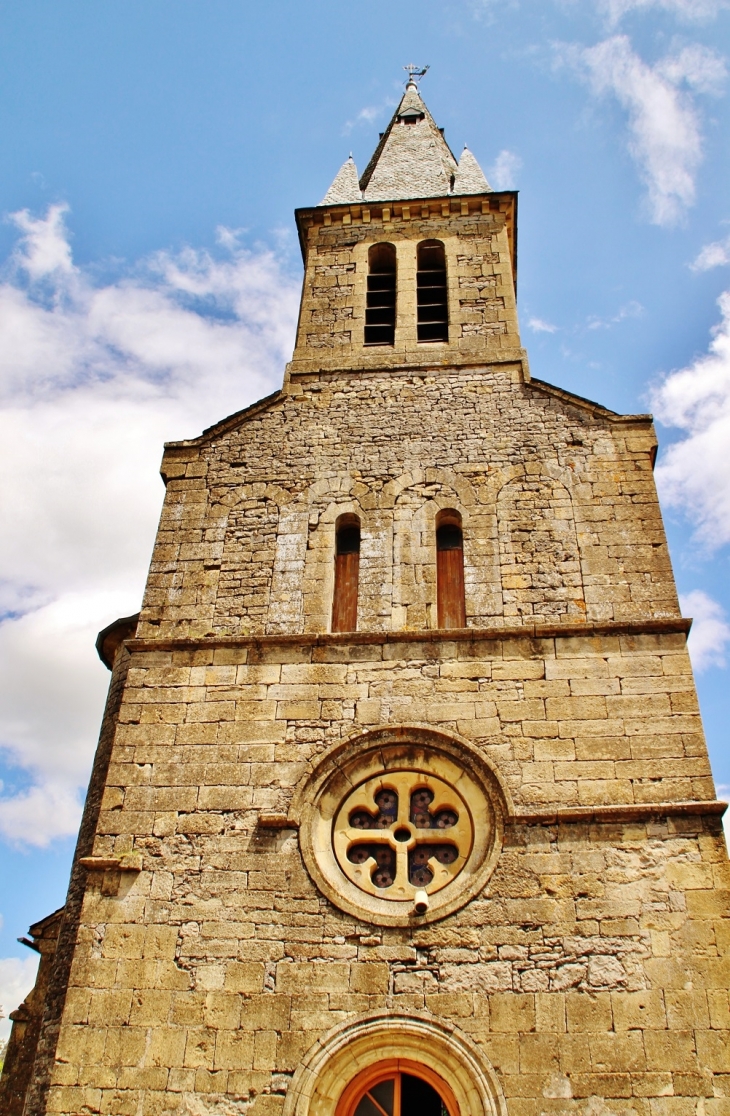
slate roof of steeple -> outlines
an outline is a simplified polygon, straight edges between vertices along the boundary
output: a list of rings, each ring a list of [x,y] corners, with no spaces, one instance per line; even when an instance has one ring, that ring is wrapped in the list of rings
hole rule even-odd
[[[482,193],[491,190],[473,154],[466,147],[458,163],[426,106],[415,83],[412,79],[407,85],[404,95],[359,182],[356,168],[351,156],[343,165],[320,205],[378,201],[382,202],[439,196]]]
[[[482,169],[471,151],[465,146],[460,158],[452,189],[452,193],[456,195],[471,194],[480,194],[491,190]]]
[[[351,154],[339,171],[320,204],[343,204],[360,202],[362,197],[358,179],[357,169]]]
[[[398,200],[417,197],[442,196],[449,193],[452,177],[457,167],[457,162],[421,97],[418,87],[411,81],[407,86],[404,95],[360,181],[364,199],[368,201]],[[404,123],[409,118],[417,120],[415,124]]]

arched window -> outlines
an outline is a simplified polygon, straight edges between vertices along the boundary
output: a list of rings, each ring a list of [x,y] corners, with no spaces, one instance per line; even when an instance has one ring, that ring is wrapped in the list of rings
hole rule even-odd
[[[335,571],[332,617],[332,632],[354,632],[357,627],[357,615],[360,541],[360,522],[356,515],[347,514],[338,518],[336,525]]]
[[[417,335],[418,341],[448,341],[447,280],[445,252],[443,243],[436,240],[427,240],[418,244],[417,251]]]
[[[368,268],[364,339],[366,345],[393,345],[395,338],[396,300],[396,249],[391,243],[378,243],[370,247],[368,254]]]
[[[460,515],[455,510],[441,511],[436,520],[437,567],[437,618],[438,628],[462,628],[466,626],[463,548],[463,538]]]
[[[451,1090],[443,1079],[427,1066],[407,1059],[390,1059],[376,1064],[366,1069],[354,1079],[345,1091],[338,1105],[336,1116],[459,1116],[458,1106]]]

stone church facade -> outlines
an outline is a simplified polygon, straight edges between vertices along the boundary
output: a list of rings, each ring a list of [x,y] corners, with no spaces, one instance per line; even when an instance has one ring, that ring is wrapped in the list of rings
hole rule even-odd
[[[620,415],[531,377],[515,314],[517,195],[491,190],[469,150],[455,160],[412,80],[363,177],[348,160],[320,205],[296,213],[306,270],[296,345],[282,390],[164,453],[165,500],[142,611],[102,631],[97,647],[113,674],[65,909],[35,929],[44,951],[43,982],[19,1011],[0,1092],[8,1116],[558,1116],[723,1116],[730,1107],[730,871],[686,647],[689,622],[681,617],[652,472],[656,443],[650,415]]]

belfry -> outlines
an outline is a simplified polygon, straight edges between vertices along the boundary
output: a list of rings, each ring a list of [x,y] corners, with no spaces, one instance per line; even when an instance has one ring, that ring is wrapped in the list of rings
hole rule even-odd
[[[471,151],[455,159],[413,76],[362,177],[349,158],[320,204],[295,212],[305,268],[296,344],[281,390],[163,453],[165,500],[141,613],[110,624],[96,644],[112,678],[65,907],[29,931],[43,954],[38,986],[16,1014],[0,1097],[5,1116],[562,1116],[724,1116],[730,1104],[730,873],[686,643],[652,471],[657,444],[650,415],[622,415],[531,377],[516,313],[517,195],[491,189]]]

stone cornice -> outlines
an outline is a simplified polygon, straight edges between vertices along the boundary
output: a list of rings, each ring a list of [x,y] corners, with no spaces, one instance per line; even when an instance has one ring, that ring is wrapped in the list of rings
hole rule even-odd
[[[517,813],[505,819],[505,824],[514,825],[551,825],[563,823],[600,823],[644,821],[667,816],[722,816],[726,811],[728,803],[716,800],[691,800],[693,801],[618,804],[559,808]]]
[[[356,645],[389,645],[401,643],[441,644],[492,641],[506,642],[566,638],[578,638],[589,639],[602,636],[634,636],[672,634],[688,634],[693,620],[682,617],[674,617],[655,620],[554,625],[528,624],[510,627],[437,630],[339,633],[315,633],[260,635],[207,635],[177,638],[138,638],[125,641],[125,646],[132,652],[199,649],[225,647],[253,647],[298,646],[311,648]]]
[[[718,800],[693,800],[676,802],[638,803],[550,808],[539,811],[516,812],[505,817],[505,825],[516,826],[570,824],[601,824],[642,822],[669,816],[684,817],[723,816],[729,804]],[[266,829],[299,829],[299,822],[285,813],[263,812],[259,816],[259,826]]]
[[[435,354],[430,362],[421,354],[409,361],[398,361],[393,363],[353,364],[345,368],[334,367],[302,366],[302,362],[290,361],[286,369],[287,379],[295,378],[297,382],[318,382],[327,378],[332,379],[373,375],[403,374],[421,376],[432,376],[440,373],[449,374],[465,369],[470,370],[476,368],[486,371],[497,365],[514,365],[521,369],[525,382],[531,382],[526,351],[520,347],[506,350],[495,349],[489,353],[481,352],[478,356],[449,351],[446,356]],[[593,410],[598,409],[600,405],[590,404]],[[604,409],[608,416],[614,413]],[[563,393],[570,399],[569,393]]]
[[[394,201],[329,204],[295,208],[295,218],[303,260],[307,261],[307,229],[315,225],[328,226],[334,223],[360,227],[375,224],[389,224],[395,220],[418,220],[426,216],[423,210],[434,208],[434,216],[448,217],[473,216],[501,211],[505,215],[508,227],[515,291],[517,280],[517,211],[518,191],[491,191],[475,195],[450,195],[424,198],[402,199]]]

